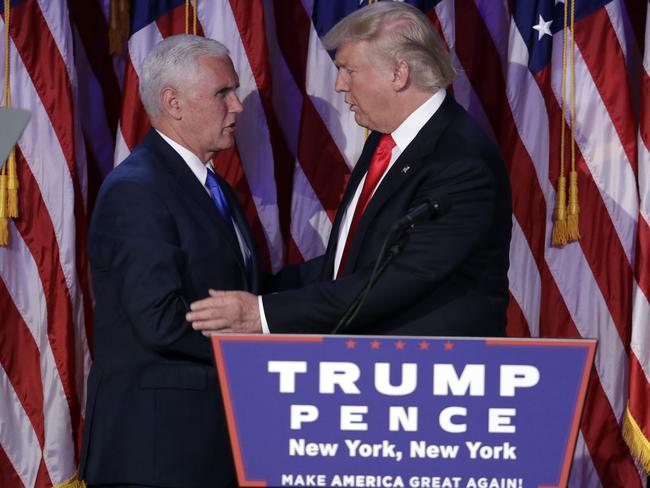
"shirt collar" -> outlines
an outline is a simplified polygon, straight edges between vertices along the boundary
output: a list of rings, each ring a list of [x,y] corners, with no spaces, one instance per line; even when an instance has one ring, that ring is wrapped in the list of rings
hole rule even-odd
[[[157,129],[154,130],[162,137],[164,141],[168,143],[181,157],[195,176],[200,181],[201,185],[205,185],[207,174],[207,166],[193,152],[170,138]]]
[[[392,137],[400,151],[404,151],[426,123],[434,114],[438,109],[442,103],[446,95],[446,90],[441,88],[419,107],[408,116],[391,134]]]

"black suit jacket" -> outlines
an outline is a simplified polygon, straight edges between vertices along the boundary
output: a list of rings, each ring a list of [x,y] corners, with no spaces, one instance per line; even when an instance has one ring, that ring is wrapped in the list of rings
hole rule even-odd
[[[393,165],[371,199],[359,224],[340,279],[332,280],[335,253],[342,216],[368,167],[382,134],[371,133],[352,174],[334,223],[325,255],[285,272],[278,282],[298,284],[301,288],[264,296],[265,315],[271,332],[310,333],[327,333],[336,325],[350,303],[367,282],[385,237],[392,224],[426,198],[436,194],[446,194],[451,198],[452,208],[437,220],[420,223],[412,230],[404,250],[389,266],[371,291],[357,318],[343,333],[369,334],[481,336],[501,336],[505,334],[506,310],[509,295],[507,275],[511,229],[511,194],[507,170],[496,146],[449,93],[442,104]]]
[[[89,254],[96,305],[93,337],[95,357],[88,380],[88,393],[80,471],[81,477],[91,484],[120,483],[183,487],[228,487],[236,481],[210,341],[183,319],[190,303],[208,295],[208,288],[249,290],[255,292],[258,288],[258,272],[248,277],[238,243],[227,229],[210,196],[182,159],[155,131],[151,130],[144,140],[125,161],[109,174],[100,191],[90,227]],[[257,267],[257,254],[243,214],[232,189],[221,180],[235,219],[253,255],[253,265]]]

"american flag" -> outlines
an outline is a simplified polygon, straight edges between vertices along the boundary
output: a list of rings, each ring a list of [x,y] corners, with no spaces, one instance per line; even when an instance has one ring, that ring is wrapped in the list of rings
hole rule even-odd
[[[551,246],[552,221],[559,173],[565,0],[431,0],[412,2],[426,12],[451,52],[458,74],[450,90],[500,145],[510,171],[513,190],[513,239],[511,248],[509,334],[517,336],[592,337],[600,339],[568,485],[576,487],[646,487],[646,476],[623,438],[650,469],[650,24],[647,0],[576,0],[573,41],[568,34],[567,70],[575,71],[575,121],[573,126],[580,197],[580,240],[561,248]],[[21,217],[10,222],[10,245],[0,249],[0,486],[52,486],[75,478],[84,410],[84,385],[90,363],[91,297],[85,253],[86,225],[99,182],[137,144],[149,126],[137,92],[138,73],[145,53],[161,38],[186,31],[186,0],[132,1],[129,45],[122,59],[108,55],[108,1],[89,0],[12,0],[9,44],[12,105],[32,110],[32,120],[17,145]],[[340,197],[366,136],[333,88],[337,70],[320,39],[340,18],[367,3],[356,0],[197,0],[197,33],[220,40],[228,47],[240,77],[240,96],[246,108],[237,123],[236,148],[219,154],[214,163],[241,197],[269,270],[322,254]],[[570,134],[567,130],[566,161],[570,162]]]

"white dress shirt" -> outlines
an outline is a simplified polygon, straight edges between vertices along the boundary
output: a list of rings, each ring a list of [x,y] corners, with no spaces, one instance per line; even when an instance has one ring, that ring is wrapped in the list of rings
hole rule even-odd
[[[206,183],[208,168],[214,171],[213,165],[211,160],[205,163],[200,160],[196,154],[175,141],[171,139],[157,129],[154,130],[178,153],[186,164],[202,185],[207,193],[212,199],[212,195]],[[235,220],[231,218],[234,227],[240,250],[245,262],[250,258],[251,252],[245,242]]]
[[[388,166],[374,190],[375,191],[379,188],[385,176],[396,161],[424,126],[440,107],[446,95],[446,90],[440,89],[407,117],[391,134],[395,143]],[[355,210],[365,182],[365,174],[358,185],[354,195],[344,212],[339,230],[335,255],[334,269],[332,271],[332,278],[335,279],[340,265],[343,252]],[[264,310],[262,296],[258,301],[263,333],[270,333]]]

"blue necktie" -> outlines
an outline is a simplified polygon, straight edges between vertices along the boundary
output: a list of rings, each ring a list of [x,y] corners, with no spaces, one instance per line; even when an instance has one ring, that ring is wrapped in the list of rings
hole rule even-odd
[[[228,228],[232,231],[234,237],[237,242],[236,234],[232,220],[232,216],[229,205],[223,192],[216,176],[212,170],[208,169],[207,173],[206,184],[209,189],[216,207]]]
[[[215,174],[212,170],[208,169],[207,173],[206,184],[210,191],[213,200],[221,216],[232,233],[235,242],[239,243],[233,222],[231,211],[225,195],[222,190],[218,180]],[[251,279],[250,274],[252,270],[251,254],[245,243],[241,244],[247,249],[244,249],[245,261],[245,267],[250,282]]]

